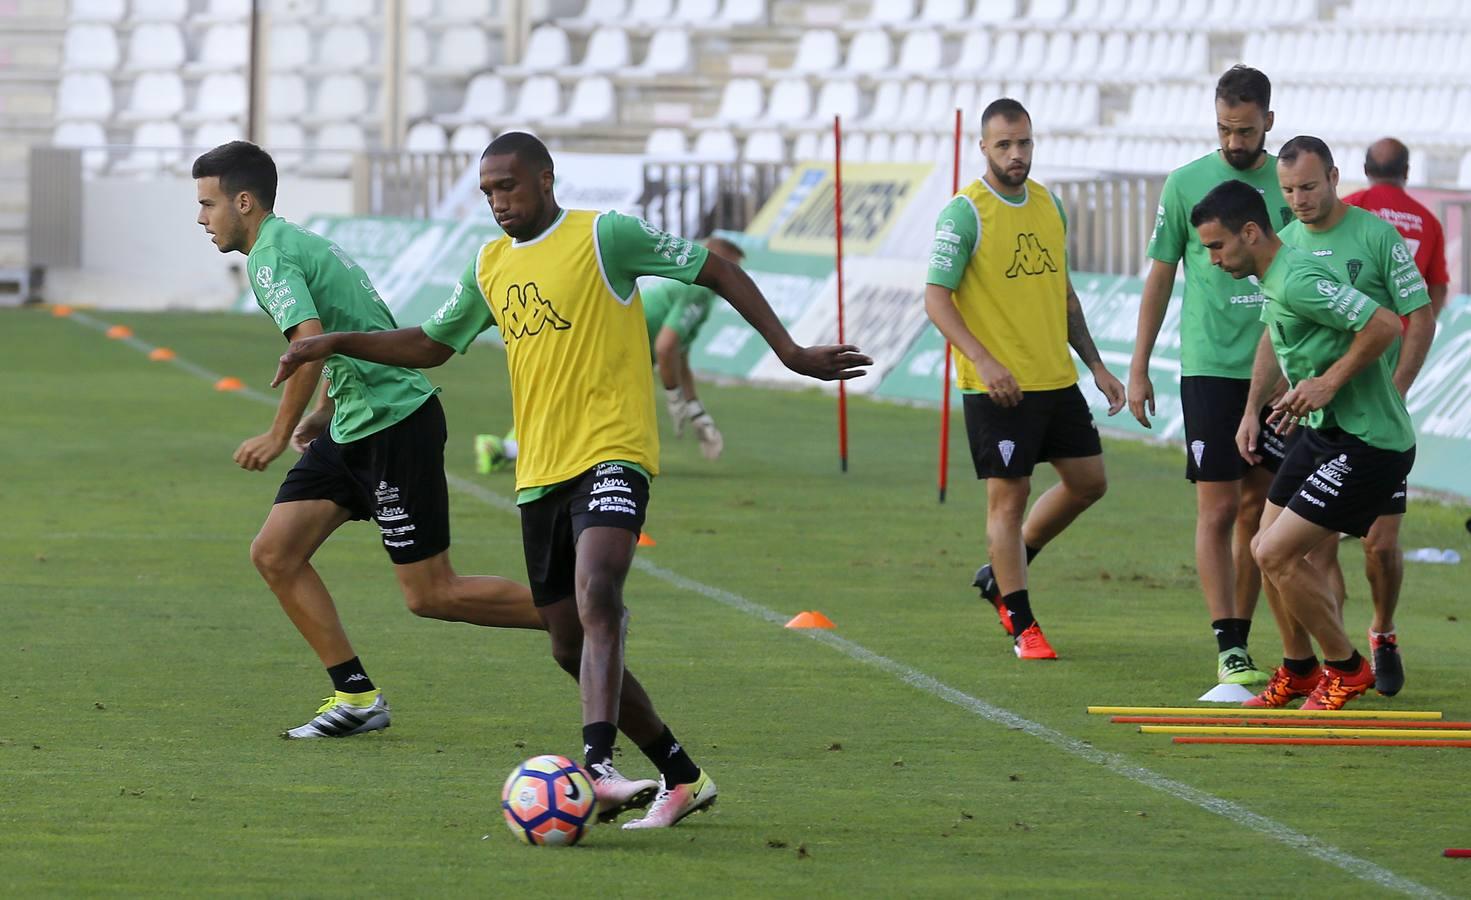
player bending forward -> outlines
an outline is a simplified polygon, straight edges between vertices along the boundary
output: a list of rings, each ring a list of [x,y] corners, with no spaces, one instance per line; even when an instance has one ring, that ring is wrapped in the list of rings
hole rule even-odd
[[[615,213],[560,209],[555,198],[553,164],[546,147],[532,135],[512,131],[495,139],[480,159],[481,188],[505,236],[483,245],[446,304],[424,326],[385,332],[324,335],[293,343],[281,360],[278,382],[302,365],[335,353],[391,365],[438,367],[494,324],[505,342],[520,455],[516,471],[525,555],[534,600],[550,631],[552,656],[581,686],[584,754],[605,819],[653,800],[647,814],[624,828],[665,828],[715,802],[716,786],[674,737],[638,681],[625,669],[623,587],[646,513],[651,476],[657,474],[658,446],[647,334],[636,278],[652,274],[710,287],[740,311],[792,371],[824,380],[856,378],[871,361],[851,346],[802,347],[794,343],[754,284],[739,268],[696,244],[658,231],[640,220]],[[612,767],[612,746],[618,729],[636,743],[660,773],[660,782],[629,780]]]

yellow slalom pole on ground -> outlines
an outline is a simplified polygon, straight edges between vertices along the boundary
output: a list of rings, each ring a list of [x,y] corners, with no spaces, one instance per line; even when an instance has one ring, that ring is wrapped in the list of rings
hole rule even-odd
[[[1442,713],[1438,711],[1375,710],[1356,709],[1352,710],[1322,711],[1291,709],[1258,709],[1239,707],[1227,707],[1223,708],[1203,707],[1189,708],[1161,707],[1087,706],[1087,713],[1094,715],[1143,715],[1281,717],[1370,719],[1414,719],[1437,720],[1442,718]]]
[[[1362,728],[1245,726],[1140,725],[1138,730],[1142,733],[1240,736],[1253,735],[1366,737],[1429,738],[1471,738],[1471,730]]]

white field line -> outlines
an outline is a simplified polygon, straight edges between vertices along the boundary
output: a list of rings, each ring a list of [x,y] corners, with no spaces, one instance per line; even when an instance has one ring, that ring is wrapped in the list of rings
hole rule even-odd
[[[1372,885],[1413,896],[1439,898],[1446,895],[1376,864],[1237,804],[1136,764],[1122,754],[1100,751],[1087,743],[950,686],[918,670],[824,630],[805,630],[798,632],[861,663],[886,672],[908,686],[966,710],[991,723],[1028,734],[1068,754],[1094,764],[1134,782],[1183,801],[1339,869]],[[633,567],[653,577],[781,628],[790,617],[731,592],[684,576],[637,556]],[[448,485],[491,506],[515,514],[515,502],[476,483],[447,473]],[[175,356],[170,362],[212,383],[222,376]],[[233,392],[274,407],[277,397],[249,387]],[[81,324],[103,331],[109,326],[76,311],[70,316]],[[147,354],[154,346],[130,337],[122,341]]]

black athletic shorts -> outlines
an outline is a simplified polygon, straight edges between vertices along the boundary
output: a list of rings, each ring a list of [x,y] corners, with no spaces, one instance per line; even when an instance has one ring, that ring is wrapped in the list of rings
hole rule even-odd
[[[1236,437],[1245,408],[1250,384],[1250,380],[1210,376],[1183,376],[1180,381],[1180,393],[1184,420],[1187,454],[1186,477],[1190,481],[1223,482],[1241,480],[1252,466],[1241,456],[1236,443]],[[1259,450],[1262,460],[1258,465],[1270,472],[1277,472],[1298,432],[1284,439],[1265,423],[1271,409],[1268,405],[1259,412],[1261,431]]]
[[[1268,497],[1272,504],[1289,509],[1313,523],[1337,532],[1363,537],[1377,517],[1403,513],[1406,479],[1414,463],[1415,449],[1396,451],[1372,447],[1356,437],[1337,429],[1306,429],[1292,447],[1272,483]]]
[[[535,606],[545,606],[575,595],[576,543],[584,529],[591,527],[616,527],[638,534],[642,531],[650,495],[648,480],[636,470],[619,463],[602,463],[554,489],[548,494],[520,506],[527,574]]]
[[[276,503],[321,499],[329,500],[349,510],[353,520],[374,519],[379,526],[384,547],[394,564],[407,564],[427,559],[449,548],[450,539],[447,486],[444,468],[444,450],[447,434],[443,410],[437,396],[431,395],[417,410],[404,419],[369,436],[340,445],[327,433],[315,439],[287,474],[275,498]]]
[[[998,405],[986,393],[964,394],[963,404],[968,440],[977,477],[981,479],[1029,477],[1037,462],[1101,455],[1102,449],[1097,428],[1082,392],[1076,384],[1062,389],[1024,392],[1019,405],[1007,408]]]

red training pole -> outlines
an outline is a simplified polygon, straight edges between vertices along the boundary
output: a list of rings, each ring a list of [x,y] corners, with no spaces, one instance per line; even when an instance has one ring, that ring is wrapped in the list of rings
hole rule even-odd
[[[947,339],[945,344],[939,456],[938,499],[941,504],[945,503],[948,481],[948,452],[951,409],[951,346]],[[961,146],[961,133],[962,109],[956,108],[955,116],[952,179],[952,196],[958,193]]]
[[[844,306],[843,241],[841,152],[842,140],[840,116],[834,116],[835,157],[835,198],[834,203],[836,242],[837,314],[837,339],[839,344],[845,344]],[[845,381],[838,381],[838,413],[840,464],[842,473],[848,472],[848,437]]]

